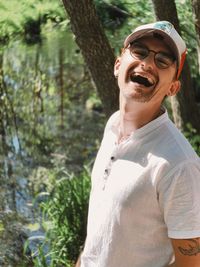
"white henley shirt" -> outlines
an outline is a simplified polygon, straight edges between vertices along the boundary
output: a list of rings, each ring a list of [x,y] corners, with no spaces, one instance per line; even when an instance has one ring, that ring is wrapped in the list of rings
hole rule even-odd
[[[81,259],[81,267],[165,267],[174,260],[173,251],[170,238],[192,238],[200,236],[200,160],[187,140],[174,125],[168,117],[167,111],[159,117],[136,131],[124,142],[117,144],[117,125],[119,121],[119,111],[112,115],[106,126],[103,139],[92,172],[92,187],[90,197],[86,244]]]

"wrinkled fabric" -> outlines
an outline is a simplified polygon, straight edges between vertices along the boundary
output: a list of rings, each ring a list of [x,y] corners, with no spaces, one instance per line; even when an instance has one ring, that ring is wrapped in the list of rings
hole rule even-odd
[[[173,251],[170,238],[191,238],[200,236],[200,160],[189,143],[169,119],[166,111],[161,116],[136,131],[124,142],[117,144],[117,137],[118,133],[117,126],[119,122],[119,111],[112,115],[106,126],[103,139],[92,172],[92,187],[90,197],[86,244],[81,259],[81,267],[164,267],[174,260]]]

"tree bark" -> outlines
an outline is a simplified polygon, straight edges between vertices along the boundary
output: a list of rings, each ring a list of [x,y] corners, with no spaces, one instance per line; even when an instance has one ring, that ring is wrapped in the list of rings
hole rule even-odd
[[[75,36],[75,39],[80,49],[91,74],[93,80],[95,84],[100,98],[106,114],[108,116],[119,108],[119,91],[117,83],[113,73],[113,68],[115,60],[114,53],[110,45],[100,22],[94,5],[93,0],[62,0],[65,8],[69,16],[71,24],[72,30]]]
[[[199,69],[199,75],[200,73],[200,1],[198,0],[192,0],[192,5],[193,11],[195,22],[195,27],[197,35],[198,49],[197,48],[198,53],[198,57]]]
[[[186,61],[182,73],[181,77],[181,81],[182,87],[179,93],[175,96],[171,98],[171,102],[173,113],[173,117],[175,123],[179,129],[184,130],[187,123],[191,123],[191,124],[200,134],[200,113],[197,104],[196,104],[194,91],[192,83],[191,74],[187,60]],[[178,18],[176,6],[174,0],[152,0],[154,6],[154,10],[155,14],[157,20],[167,20],[171,22],[175,27],[180,34],[180,30]]]

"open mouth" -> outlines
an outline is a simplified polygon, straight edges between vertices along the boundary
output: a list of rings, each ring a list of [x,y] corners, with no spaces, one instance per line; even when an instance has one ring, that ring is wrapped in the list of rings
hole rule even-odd
[[[150,87],[154,85],[156,83],[151,79],[146,77],[133,73],[130,77],[131,81],[142,85],[146,87]]]

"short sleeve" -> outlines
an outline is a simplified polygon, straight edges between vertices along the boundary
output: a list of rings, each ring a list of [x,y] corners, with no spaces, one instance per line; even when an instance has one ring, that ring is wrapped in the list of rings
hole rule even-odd
[[[168,236],[171,238],[178,238],[176,239],[189,238],[200,237],[200,159],[183,162],[174,168],[167,176],[160,180],[158,187],[159,204],[163,213],[164,219],[168,229]]]

